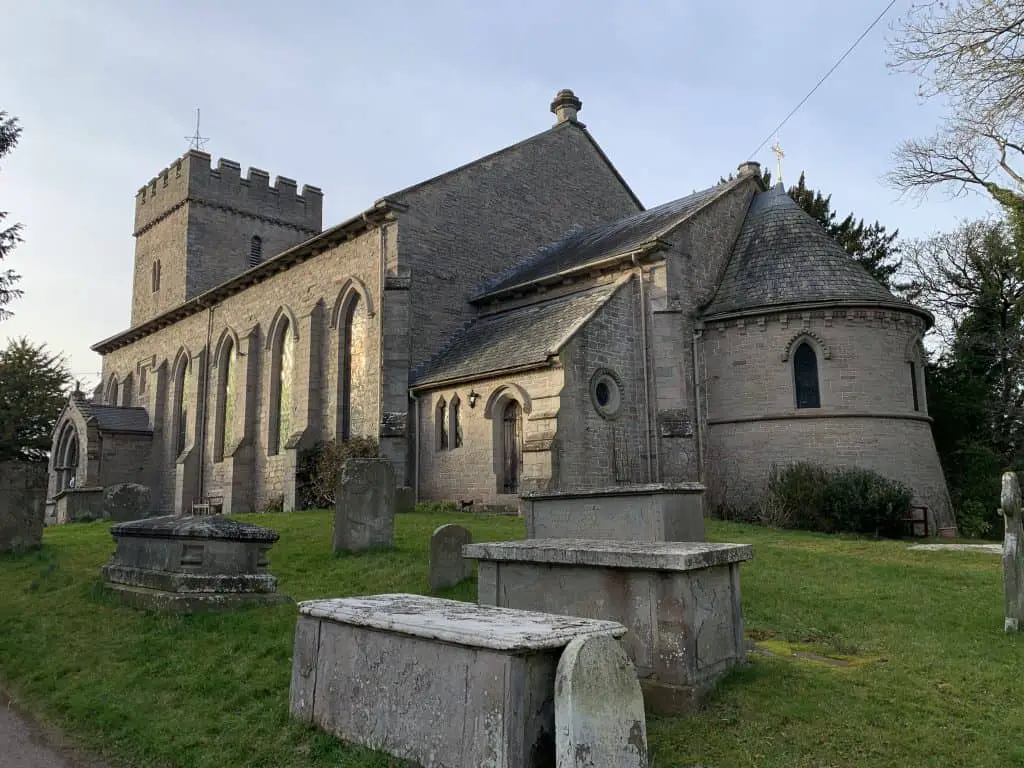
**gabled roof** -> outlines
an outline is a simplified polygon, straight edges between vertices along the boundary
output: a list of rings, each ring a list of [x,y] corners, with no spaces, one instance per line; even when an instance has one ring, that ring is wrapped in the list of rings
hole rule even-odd
[[[123,407],[93,404],[82,399],[75,399],[75,405],[81,412],[87,421],[94,420],[99,430],[103,432],[114,433],[127,433],[148,434],[152,433],[147,412],[143,407]]]
[[[614,283],[481,317],[453,337],[447,346],[414,374],[412,386],[417,388],[535,366],[545,365],[626,281],[620,280]]]
[[[926,314],[920,309],[894,296],[887,288],[877,281],[827,234],[820,224],[804,211],[779,184],[771,189],[755,195],[715,296],[704,310],[705,316],[765,307],[837,301],[900,304],[919,314]]]
[[[543,246],[521,266],[510,273],[503,275],[474,299],[478,301],[572,269],[582,269],[617,255],[636,250],[665,234],[713,199],[747,180],[742,177],[711,187],[651,209],[642,211],[611,223],[573,233],[561,240]]]

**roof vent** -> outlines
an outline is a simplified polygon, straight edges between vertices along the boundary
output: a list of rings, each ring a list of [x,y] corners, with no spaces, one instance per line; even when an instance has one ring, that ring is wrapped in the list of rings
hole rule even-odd
[[[556,125],[565,122],[577,122],[577,115],[582,106],[582,102],[576,97],[572,90],[568,89],[562,89],[556,95],[550,106],[550,110],[555,114],[557,119]]]
[[[761,168],[760,163],[753,161],[747,161],[742,163],[738,167],[738,171],[741,176],[761,176]]]

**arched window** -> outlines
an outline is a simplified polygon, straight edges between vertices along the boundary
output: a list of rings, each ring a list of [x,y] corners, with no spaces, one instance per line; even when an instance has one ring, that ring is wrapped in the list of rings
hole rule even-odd
[[[63,428],[58,442],[56,454],[54,458],[54,468],[57,474],[58,491],[68,488],[75,488],[75,483],[79,458],[79,449],[77,432],[73,424],[69,422]]]
[[[109,381],[106,399],[108,405],[116,406],[118,405],[119,391],[119,383],[116,375],[112,375]]]
[[[218,365],[215,439],[213,460],[216,462],[223,461],[225,449],[232,445],[234,433],[235,370],[236,358],[236,350],[233,341],[230,337],[225,338]]]
[[[178,456],[186,449],[189,425],[189,411],[191,400],[191,379],[189,372],[191,365],[188,353],[184,353],[180,356],[174,375],[174,395],[172,415],[173,431],[175,441],[174,446],[175,455]]]
[[[815,352],[811,345],[805,341],[799,345],[793,357],[794,378],[797,408],[820,408],[820,396],[817,360]]]
[[[449,405],[450,436],[452,448],[457,448],[463,445],[463,433],[462,429],[460,401],[459,397],[456,393],[452,398]]]
[[[294,336],[290,321],[282,315],[277,326],[276,333],[272,341],[270,409],[268,444],[268,455],[277,455],[290,436],[292,424],[292,384],[294,353]]]
[[[343,306],[344,311],[339,321],[339,334],[338,427],[340,436],[343,441],[365,431],[362,417],[364,402],[360,394],[366,393],[368,356],[366,346],[368,319],[365,303],[356,292],[352,292]]]
[[[435,427],[437,431],[437,444],[438,450],[447,450],[449,446],[449,431],[447,403],[442,396],[436,405],[435,422]]]
[[[248,260],[248,267],[254,267],[262,261],[262,239],[257,235],[253,235],[250,241],[250,244]]]

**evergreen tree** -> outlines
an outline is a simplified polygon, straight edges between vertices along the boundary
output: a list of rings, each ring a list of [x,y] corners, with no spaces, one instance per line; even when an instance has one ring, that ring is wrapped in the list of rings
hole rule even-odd
[[[49,452],[53,428],[66,400],[66,391],[72,378],[62,355],[49,353],[45,344],[35,345],[23,338],[10,341],[6,349],[0,351],[0,460],[45,461]]]
[[[21,133],[21,129],[16,118],[11,117],[5,112],[0,109],[0,159],[7,155],[15,146]],[[3,307],[20,296],[22,292],[14,286],[21,277],[9,269],[0,271],[0,320],[6,319],[11,313]],[[6,257],[16,244],[21,241],[21,224],[15,224],[5,228],[0,227],[0,263]],[[7,216],[6,211],[0,211],[0,226]]]

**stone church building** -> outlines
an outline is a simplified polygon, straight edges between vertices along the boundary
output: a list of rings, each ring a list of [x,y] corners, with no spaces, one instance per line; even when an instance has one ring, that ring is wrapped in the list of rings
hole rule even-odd
[[[466,165],[389,195],[344,222],[322,229],[322,190],[256,170],[191,150],[136,193],[135,263],[130,327],[92,347],[103,357],[103,382],[92,400],[72,395],[54,433],[49,494],[53,503],[124,481],[150,486],[154,512],[182,511],[207,498],[226,513],[259,510],[275,499],[294,507],[298,453],[324,439],[372,436],[419,499],[476,499],[489,504],[514,504],[520,491],[702,480],[712,504],[749,505],[761,490],[772,464],[804,459],[872,468],[911,485],[936,524],[951,522],[950,502],[930,429],[922,367],[922,335],[933,321],[928,312],[895,297],[841,250],[779,187],[764,190],[758,163],[744,162],[734,178],[654,208],[645,208],[577,117],[582,104],[571,91],[560,91],[551,105],[554,127]]]

